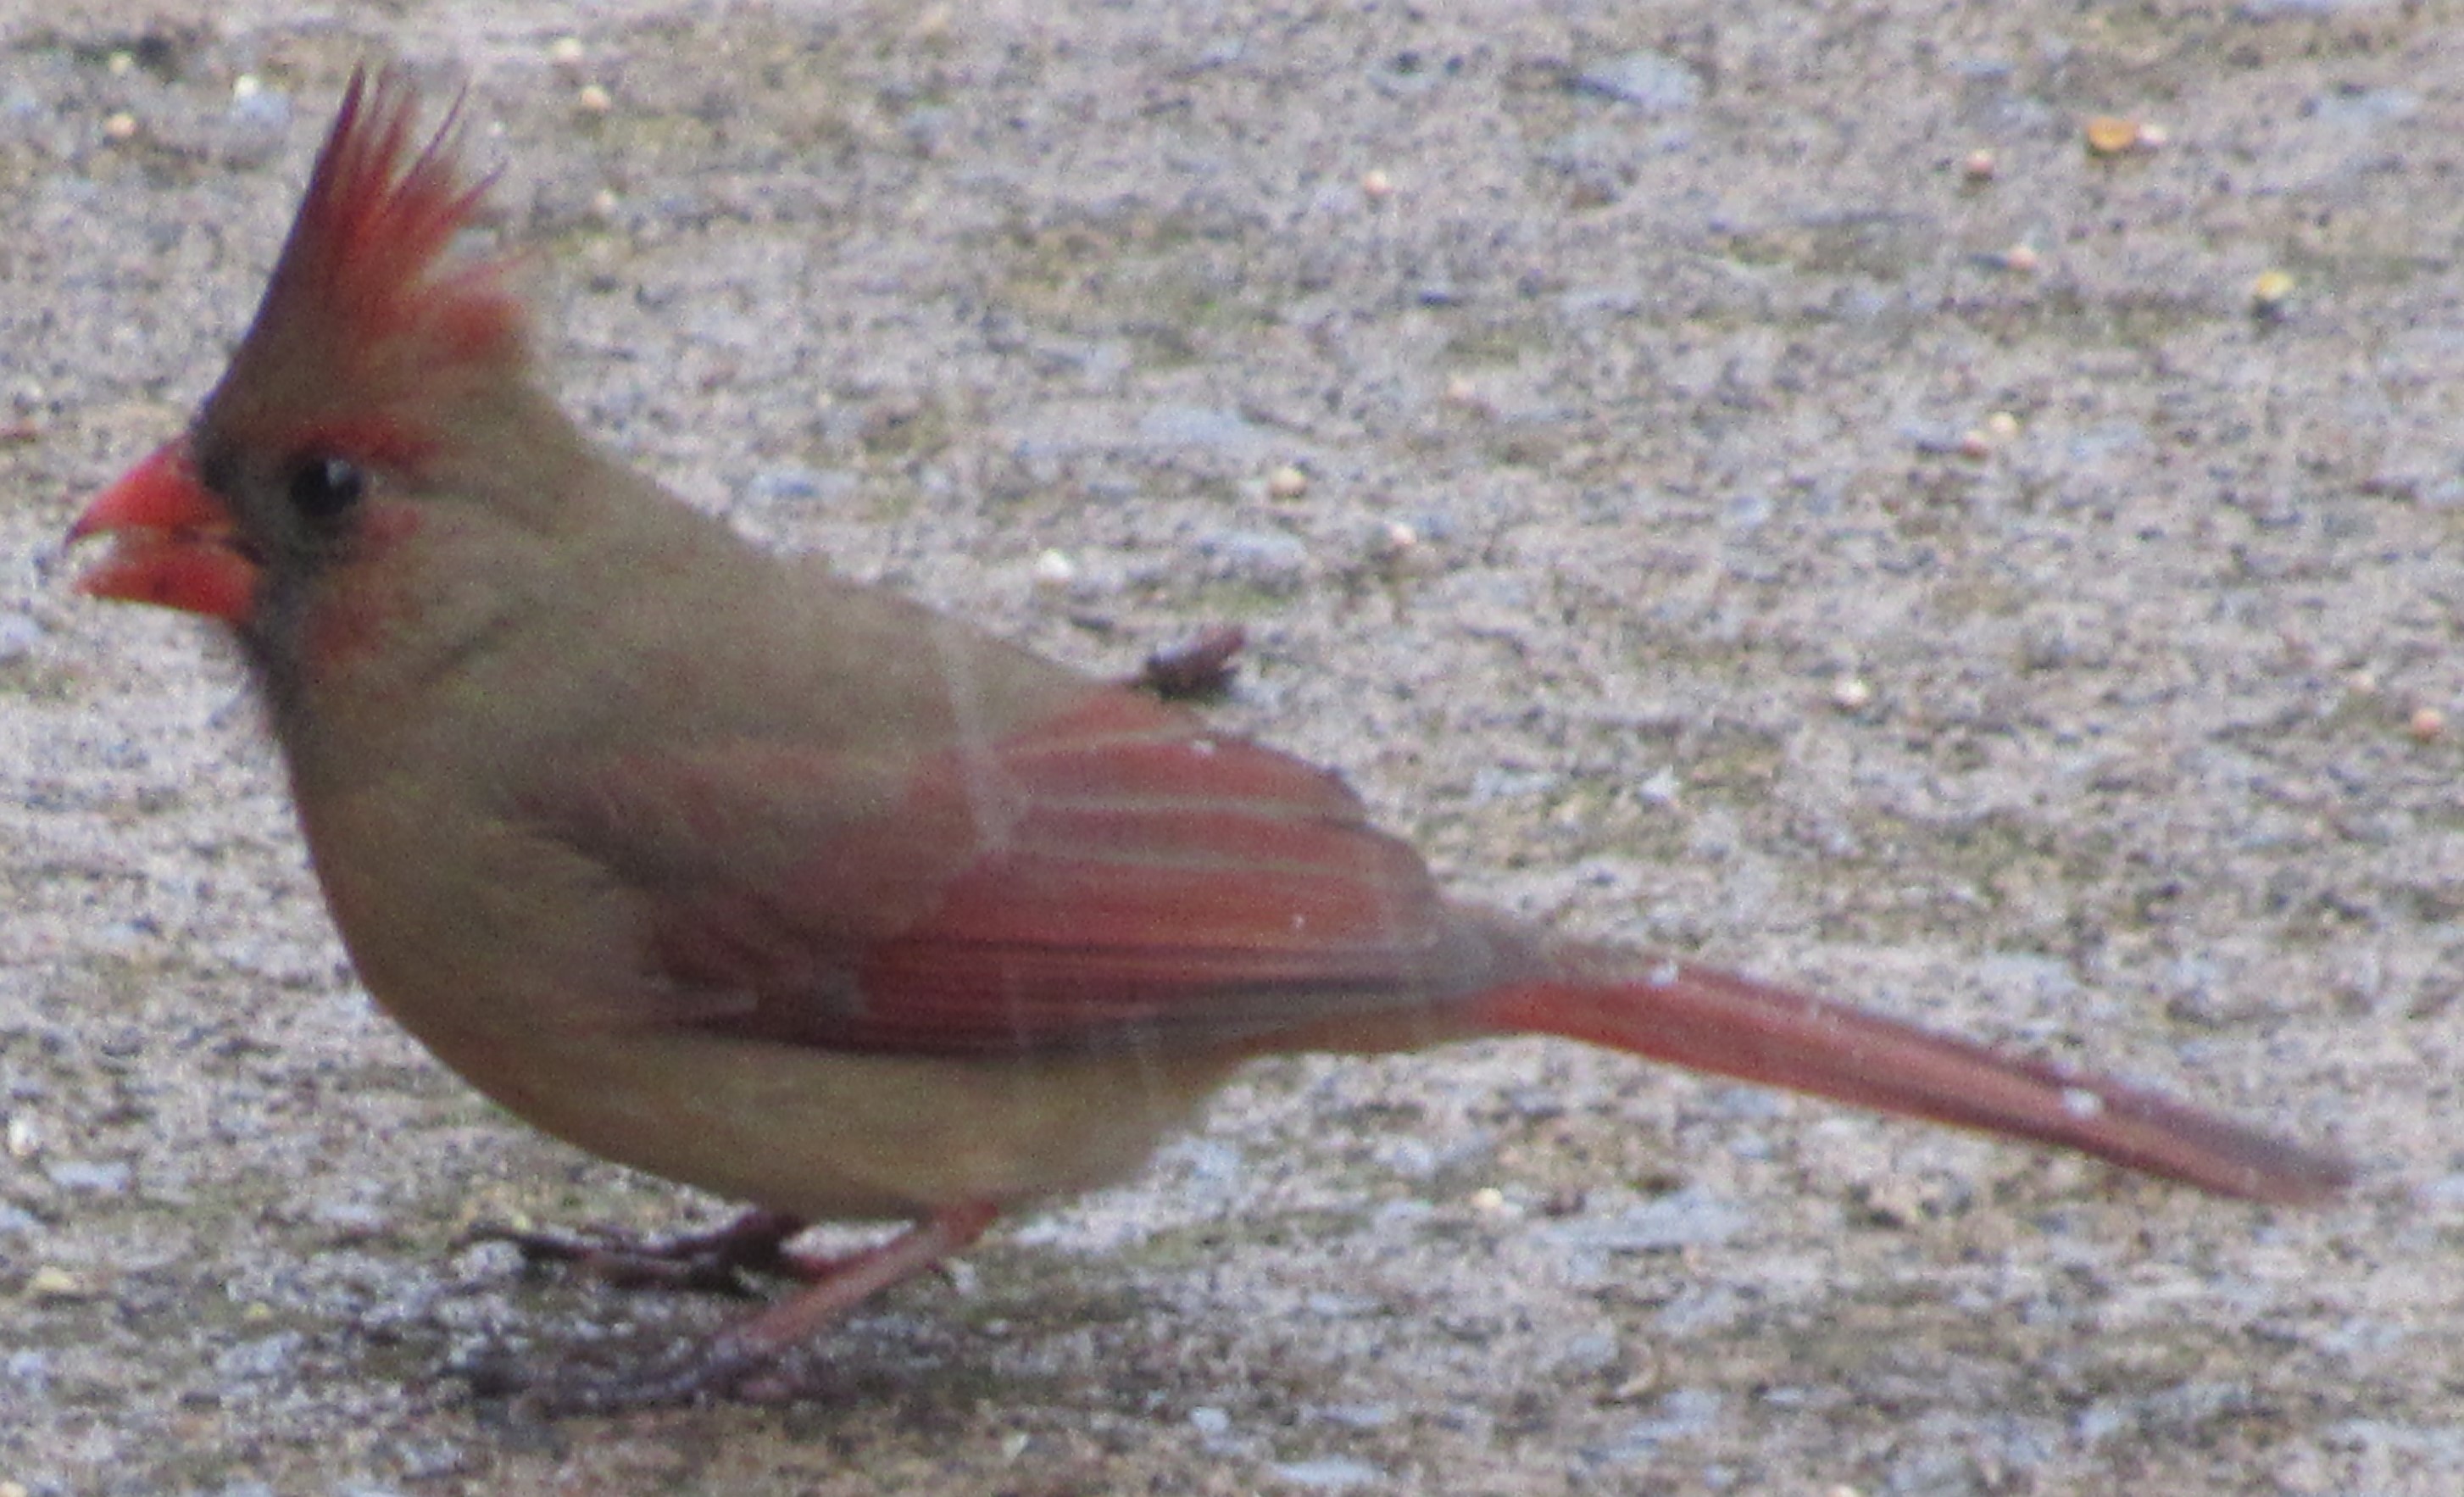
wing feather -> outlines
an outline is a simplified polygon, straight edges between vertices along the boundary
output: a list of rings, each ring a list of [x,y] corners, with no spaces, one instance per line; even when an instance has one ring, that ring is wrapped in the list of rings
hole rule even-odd
[[[826,1048],[956,1054],[1034,1053],[1230,1042],[1415,1007],[1492,984],[1507,958],[1490,927],[1463,918],[1444,901],[1409,848],[1368,826],[1359,801],[1336,777],[1127,692],[1105,690],[1052,718],[995,742],[955,743],[904,772],[768,741],[725,741],[673,756],[632,756],[603,768],[548,817],[558,835],[608,869],[639,907],[649,975],[692,996],[677,1010],[702,1028]]]

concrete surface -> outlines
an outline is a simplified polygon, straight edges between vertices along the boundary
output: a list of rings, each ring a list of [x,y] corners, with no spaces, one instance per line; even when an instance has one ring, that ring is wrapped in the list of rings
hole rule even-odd
[[[2451,5],[1289,4],[881,7],[24,5],[0,6],[0,1493],[854,1492],[2453,1492],[2462,1487],[2464,810],[2459,810],[2464,17]],[[549,366],[588,425],[694,500],[1094,666],[1228,617],[1256,641],[1230,722],[1342,768],[1469,893],[1590,933],[1672,945],[2013,1045],[2117,1069],[2354,1151],[2368,1176],[2348,1205],[2306,1216],[2219,1203],[2082,1164],[1528,1043],[1388,1061],[1263,1066],[1138,1184],[997,1233],[960,1278],[900,1291],[830,1340],[815,1400],[524,1426],[472,1408],[450,1368],[495,1346],[544,1358],[658,1347],[737,1310],[532,1276],[454,1236],[474,1220],[684,1224],[721,1209],[571,1155],[491,1112],[367,1008],[326,926],[231,655],[196,623],[72,597],[55,542],[82,495],[176,429],[246,319],[347,66],[390,54],[470,94],[475,153],[502,170],[490,234],[527,256]],[[2139,127],[2131,149],[2093,153],[2093,116]]]

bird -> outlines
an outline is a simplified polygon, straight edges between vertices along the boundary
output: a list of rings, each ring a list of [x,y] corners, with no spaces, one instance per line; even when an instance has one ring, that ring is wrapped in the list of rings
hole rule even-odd
[[[1214,724],[1159,667],[1153,681],[1095,678],[815,559],[772,553],[627,467],[576,425],[542,386],[531,321],[500,258],[456,253],[489,187],[461,162],[460,100],[425,134],[418,88],[398,68],[352,73],[253,320],[187,427],[90,499],[65,542],[108,541],[76,584],[88,595],[200,614],[235,640],[285,767],[301,834],[331,916],[369,995],[437,1059],[516,1117],[594,1155],[747,1204],[732,1226],[665,1245],[513,1233],[524,1250],[633,1279],[694,1285],[762,1269],[802,1282],[760,1310],[669,1355],[588,1375],[507,1371],[491,1390],[578,1412],[761,1394],[789,1356],[867,1299],[959,1253],[1001,1218],[1127,1178],[1252,1059],[1306,1051],[1378,1054],[1508,1033],[1555,1036],[1853,1105],[2064,1148],[2223,1196],[2285,1206],[2327,1202],[2354,1178],[2347,1160],[2114,1080],[1972,1043],[1679,956],[1565,936],[1453,896],[1336,775]],[[877,1246],[828,1259],[788,1245],[811,1222],[893,1222]],[[1221,671],[1239,638],[1218,634],[1198,651],[1202,674]]]

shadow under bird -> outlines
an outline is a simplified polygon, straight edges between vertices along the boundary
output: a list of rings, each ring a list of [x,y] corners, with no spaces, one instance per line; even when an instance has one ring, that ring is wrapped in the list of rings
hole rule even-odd
[[[753,1205],[732,1228],[663,1246],[527,1237],[525,1247],[637,1279],[693,1284],[758,1267],[808,1282],[746,1320],[651,1367],[504,1378],[545,1408],[590,1410],[776,1389],[779,1358],[866,1298],[965,1247],[1002,1214],[1124,1178],[1245,1061],[1276,1052],[1383,1052],[1491,1034],[1551,1034],[1879,1110],[2066,1147],[2219,1194],[2273,1203],[2316,1203],[2347,1184],[2344,1162],[2145,1091],[1662,955],[1567,940],[1449,897],[1332,774],[1214,727],[1188,707],[1054,663],[902,597],[760,549],[620,464],[563,415],[535,378],[525,320],[498,263],[447,253],[480,203],[449,124],[422,143],[411,87],[392,74],[352,77],[252,326],[188,428],[95,498],[69,535],[113,538],[80,588],[213,617],[235,637],[268,710],[324,897],[368,991],[439,1059],[516,1115],[588,1152]],[[788,1245],[805,1222],[853,1218],[908,1223],[876,1248],[825,1260]]]

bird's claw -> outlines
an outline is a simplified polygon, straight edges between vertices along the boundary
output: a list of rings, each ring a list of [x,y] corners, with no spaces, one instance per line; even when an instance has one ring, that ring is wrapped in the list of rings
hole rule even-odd
[[[756,1210],[716,1230],[660,1240],[632,1239],[619,1234],[563,1234],[484,1224],[466,1232],[456,1245],[496,1241],[514,1245],[527,1265],[563,1264],[618,1288],[715,1293],[737,1298],[752,1297],[747,1276],[761,1273],[803,1278],[807,1265],[785,1251],[782,1244],[803,1225],[794,1219]]]

